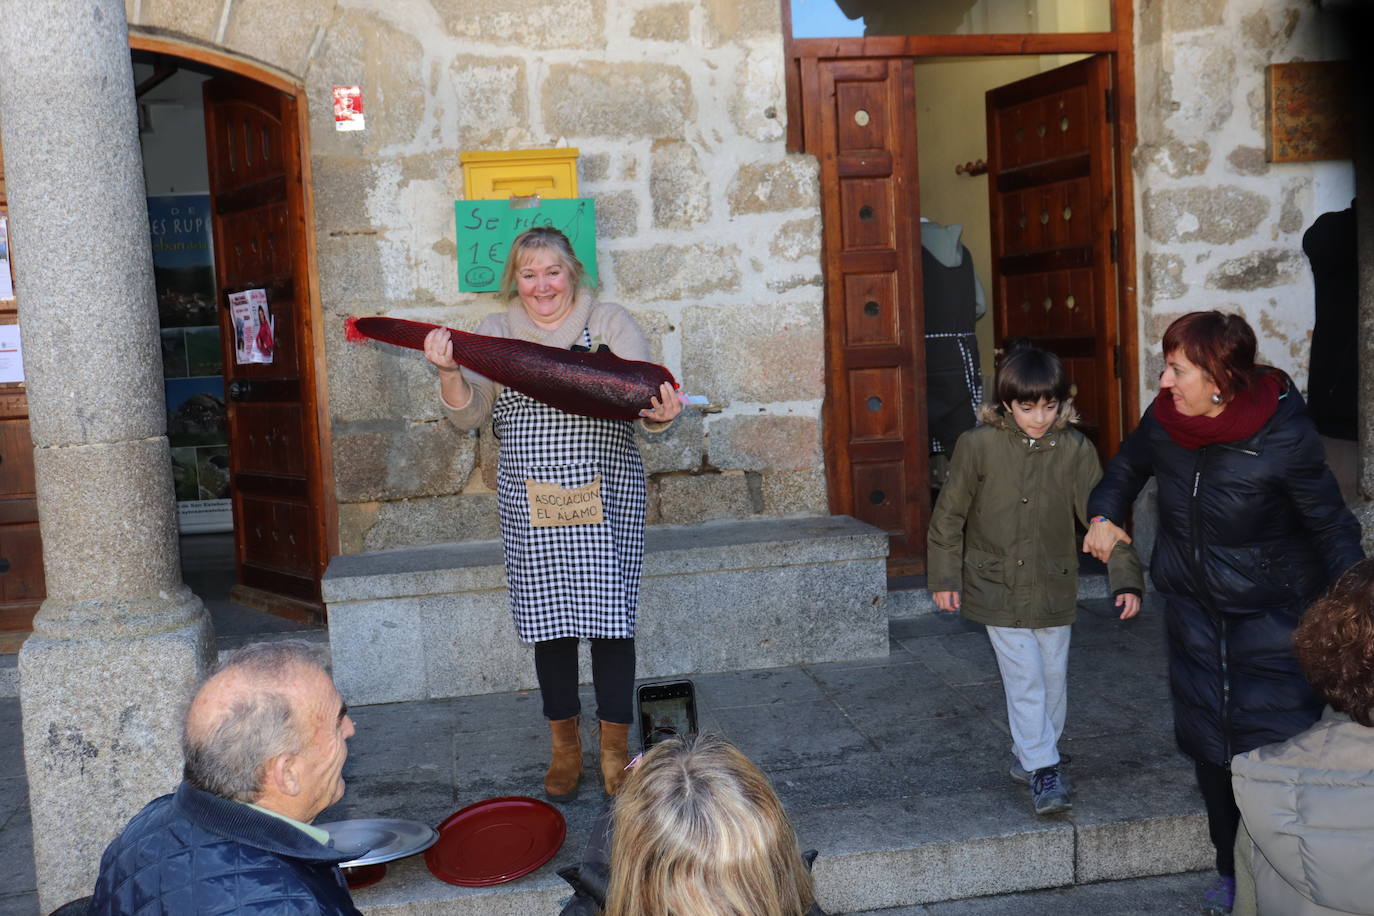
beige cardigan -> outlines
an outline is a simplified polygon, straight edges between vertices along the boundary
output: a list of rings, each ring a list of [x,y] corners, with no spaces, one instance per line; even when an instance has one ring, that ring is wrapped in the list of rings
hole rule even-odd
[[[519,299],[513,299],[505,311],[489,314],[479,325],[475,333],[489,336],[519,339],[565,350],[579,341],[583,327],[587,328],[592,338],[593,352],[604,343],[618,356],[626,360],[649,361],[649,350],[647,340],[629,312],[620,305],[596,301],[588,289],[577,292],[573,309],[556,330],[545,330],[532,323]],[[487,423],[496,399],[504,386],[463,366],[462,371],[472,393],[467,405],[458,409],[450,405],[440,396],[441,406],[446,417],[459,429],[475,429]],[[640,423],[647,432],[658,433],[669,427],[669,423],[651,423],[641,419]]]

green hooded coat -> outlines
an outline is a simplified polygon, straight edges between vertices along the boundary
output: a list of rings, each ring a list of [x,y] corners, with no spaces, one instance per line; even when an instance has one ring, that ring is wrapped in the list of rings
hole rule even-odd
[[[1068,423],[1069,411],[1040,440],[1027,438],[1011,419],[985,405],[982,425],[961,434],[952,456],[950,476],[941,491],[930,522],[928,538],[928,589],[960,592],[960,614],[975,622],[998,627],[1039,628],[1072,624],[1076,616],[1080,535],[1075,530],[1074,519],[1087,526],[1086,502],[1102,471],[1094,446]],[[1113,593],[1144,591],[1141,567],[1133,547],[1119,541],[1107,564]]]

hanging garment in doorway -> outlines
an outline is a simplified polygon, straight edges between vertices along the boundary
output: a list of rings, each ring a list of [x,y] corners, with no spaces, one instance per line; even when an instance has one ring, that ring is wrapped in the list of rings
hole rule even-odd
[[[985,297],[975,273],[970,252],[960,241],[962,226],[956,224],[948,226],[922,219],[921,226],[927,381],[927,412],[931,453],[949,453],[960,433],[975,425],[977,408],[982,399],[982,379],[974,324],[986,309]]]

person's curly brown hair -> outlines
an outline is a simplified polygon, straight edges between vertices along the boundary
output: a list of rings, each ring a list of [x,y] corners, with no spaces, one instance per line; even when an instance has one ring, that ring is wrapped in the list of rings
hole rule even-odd
[[[1356,722],[1367,727],[1374,726],[1374,559],[1365,559],[1355,564],[1340,577],[1332,587],[1309,608],[1292,637],[1298,659],[1311,685],[1324,696],[1333,708],[1348,715]]]

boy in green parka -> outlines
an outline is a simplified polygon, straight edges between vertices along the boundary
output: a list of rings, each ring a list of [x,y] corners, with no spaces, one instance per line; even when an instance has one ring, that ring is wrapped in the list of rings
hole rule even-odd
[[[1066,674],[1071,625],[1076,617],[1078,556],[1075,517],[1086,527],[1086,501],[1102,474],[1095,448],[1072,424],[1077,418],[1070,401],[1070,383],[1057,355],[1023,345],[1005,355],[995,381],[996,404],[982,406],[982,425],[960,435],[953,452],[950,477],[941,490],[928,531],[928,585],[937,607],[985,625],[1000,667],[1013,742],[1012,778],[1029,784],[1036,813],[1047,814],[1071,808],[1068,788],[1061,772],[1058,745],[1067,709]],[[1109,558],[1109,574],[1122,620],[1136,616],[1144,584],[1135,550],[1122,540]]]

